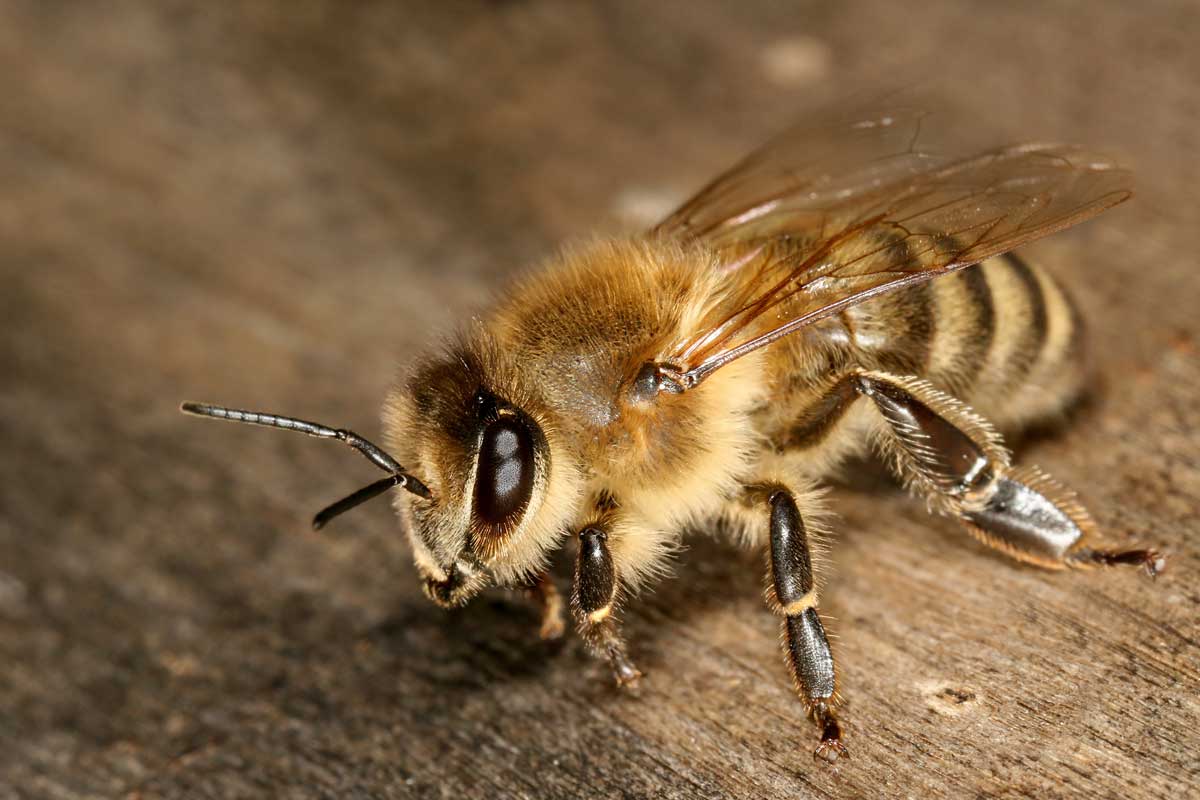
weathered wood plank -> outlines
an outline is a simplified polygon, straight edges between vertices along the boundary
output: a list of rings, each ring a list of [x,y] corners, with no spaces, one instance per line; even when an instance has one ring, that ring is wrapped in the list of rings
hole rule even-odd
[[[1200,145],[1195,14],[1179,7],[934,5],[920,13],[885,1],[843,5],[608,4],[588,10],[539,1],[417,9],[388,4],[60,4],[9,1],[0,5],[0,442],[0,796],[745,797],[1177,797],[1200,791],[1200,595],[1194,587],[1200,466],[1199,276],[1193,246]],[[207,426],[177,415],[183,398],[269,408],[376,432],[376,408],[398,364],[482,300],[506,276],[571,237],[641,226],[813,99],[902,70],[948,76],[947,92],[1015,136],[1046,135],[1114,146],[1138,167],[1140,197],[1102,221],[1032,248],[1073,288],[1092,321],[1099,395],[1063,433],[1029,442],[1022,452],[1079,489],[1117,542],[1159,541],[1173,553],[1172,570],[1154,585],[1130,573],[1052,574],[1010,565],[880,482],[834,494],[840,520],[822,609],[833,617],[853,760],[821,768],[776,650],[776,621],[761,608],[761,558],[700,537],[680,559],[677,575],[628,609],[627,632],[647,678],[636,694],[620,695],[575,643],[543,645],[526,602],[495,593],[448,615],[425,602],[387,508],[367,507],[318,536],[306,530],[310,513],[373,475],[348,454],[296,437]]]

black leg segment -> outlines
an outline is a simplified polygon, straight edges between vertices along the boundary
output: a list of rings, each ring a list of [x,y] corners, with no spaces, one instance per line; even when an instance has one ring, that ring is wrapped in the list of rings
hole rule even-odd
[[[1153,549],[1119,551],[1090,548],[1087,543],[1097,527],[1073,493],[1034,467],[1015,468],[992,427],[959,401],[916,378],[864,372],[851,377],[860,393],[871,398],[887,425],[890,434],[883,444],[900,479],[928,500],[932,508],[961,520],[976,537],[1020,560],[1051,568],[1125,564],[1141,565],[1152,578],[1164,568],[1164,559]]]
[[[588,527],[580,532],[572,602],[582,637],[594,653],[608,659],[618,686],[633,686],[642,675],[627,657],[624,644],[618,633],[613,613],[617,584],[617,574],[608,543],[607,533],[599,527]]]
[[[784,619],[785,656],[796,687],[810,714],[821,729],[821,741],[815,752],[815,756],[831,761],[847,753],[841,739],[841,727],[832,709],[836,686],[835,667],[825,631],[816,608],[817,596],[812,568],[809,539],[794,496],[787,490],[779,489],[770,494],[770,556],[771,584],[774,603]]]
[[[811,700],[826,700],[833,695],[835,688],[834,664],[824,629],[815,608],[808,608],[796,615],[785,617],[788,659],[798,683]]]
[[[615,570],[607,543],[607,534],[599,528],[590,527],[581,531],[576,574],[575,591],[578,608],[591,619],[600,621],[609,615],[615,592]]]
[[[912,467],[934,490],[953,495],[962,494],[987,483],[993,476],[994,462],[981,444],[948,419],[920,400],[902,386],[882,380],[877,375],[857,375],[858,390],[871,398],[897,437],[904,453],[913,460]]]
[[[814,588],[812,569],[805,528],[794,499],[789,492],[781,490],[771,494],[770,534],[772,582],[777,602],[785,609],[798,603],[802,603]]]

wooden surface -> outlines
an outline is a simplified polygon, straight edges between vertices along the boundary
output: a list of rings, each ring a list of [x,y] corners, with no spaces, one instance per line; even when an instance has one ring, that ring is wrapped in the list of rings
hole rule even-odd
[[[1200,796],[1200,646],[1196,505],[1200,492],[1200,279],[1196,229],[1200,180],[1200,24],[1193,4],[1137,4],[900,4],[613,3],[588,7],[547,2],[470,4],[66,4],[0,3],[0,679],[0,797],[28,797],[1150,797]],[[571,237],[639,228],[804,107],[842,89],[909,79],[943,81],[950,97],[1013,138],[1052,137],[1114,147],[1139,170],[1138,199],[1097,222],[1029,249],[1073,287],[1090,320],[1100,375],[1095,399],[1065,432],[1032,440],[1020,452],[1079,489],[1116,543],[1159,542],[1173,554],[1169,573],[1155,584],[1131,572],[1052,574],[1009,564],[879,481],[834,495],[840,521],[823,608],[833,619],[853,759],[821,767],[776,650],[776,621],[761,608],[761,557],[695,538],[671,578],[627,613],[631,649],[648,676],[638,694],[619,694],[576,643],[539,643],[534,612],[522,599],[491,592],[460,612],[443,613],[424,600],[389,508],[377,502],[317,535],[306,529],[311,512],[376,475],[349,452],[304,438],[184,419],[175,409],[182,398],[261,407],[378,432],[377,409],[397,365],[484,300],[490,287]]]

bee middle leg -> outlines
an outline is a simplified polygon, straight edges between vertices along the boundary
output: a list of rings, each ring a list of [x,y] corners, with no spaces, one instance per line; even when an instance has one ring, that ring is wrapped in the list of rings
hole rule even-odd
[[[1095,548],[1088,543],[1097,526],[1071,492],[1034,467],[1014,468],[994,428],[965,405],[919,379],[864,371],[845,378],[858,394],[871,398],[887,425],[881,444],[895,472],[908,487],[925,497],[933,510],[958,518],[976,538],[1023,561],[1053,568],[1123,564],[1140,565],[1152,578],[1164,567],[1164,558],[1152,549],[1111,550]]]
[[[617,686],[634,687],[643,675],[628,658],[624,642],[619,633],[614,613],[617,596],[617,574],[606,532],[602,527],[590,526],[579,532],[579,542],[571,604],[583,639],[593,653],[608,660]]]
[[[813,756],[832,762],[848,753],[842,741],[842,728],[834,709],[836,702],[836,681],[835,666],[824,627],[817,608],[818,595],[812,561],[810,531],[802,516],[797,493],[782,484],[768,483],[748,487],[742,499],[742,508],[761,509],[766,506],[766,526],[769,549],[768,601],[773,611],[782,617],[782,640],[785,659],[797,691],[809,715],[822,732],[820,742]],[[757,526],[764,522],[760,511],[752,511]]]

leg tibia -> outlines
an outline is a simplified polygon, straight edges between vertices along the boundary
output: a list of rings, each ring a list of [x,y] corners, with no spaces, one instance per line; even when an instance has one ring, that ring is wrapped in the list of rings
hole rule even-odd
[[[607,543],[607,533],[601,529],[590,527],[581,531],[576,569],[574,598],[577,608],[592,622],[600,622],[610,614],[616,587],[616,577],[612,558]]]
[[[628,659],[623,641],[618,633],[613,611],[616,596],[617,578],[605,531],[596,527],[589,527],[580,532],[572,602],[581,635],[594,654],[608,659],[618,686],[633,686],[642,675]]]
[[[1021,560],[1052,568],[1106,564],[1139,564],[1152,576],[1162,569],[1162,558],[1152,550],[1109,551],[1091,549],[1086,543],[1096,526],[1072,493],[1035,468],[1011,469],[1008,454],[991,426],[963,404],[919,380],[876,373],[859,373],[852,377],[859,391],[872,399],[887,425],[883,443],[900,478],[911,488],[926,497],[931,507],[962,520],[979,539]]]
[[[887,425],[887,433],[881,443],[900,478],[912,489],[926,496],[935,507],[943,507],[967,493],[986,485],[1009,464],[1009,455],[1000,442],[1000,437],[989,424],[958,400],[939,391],[924,381],[875,373],[860,373],[853,377],[859,391],[872,399]]]
[[[783,616],[785,657],[796,687],[810,713],[821,729],[822,739],[814,754],[831,761],[846,752],[841,740],[841,729],[832,708],[836,687],[835,667],[824,628],[816,609],[817,595],[812,567],[808,535],[793,494],[779,487],[769,494],[770,589],[772,604]]]
[[[785,490],[777,490],[770,494],[770,555],[771,585],[775,601],[784,613],[796,613],[816,605],[816,593],[807,532],[793,496]]]

